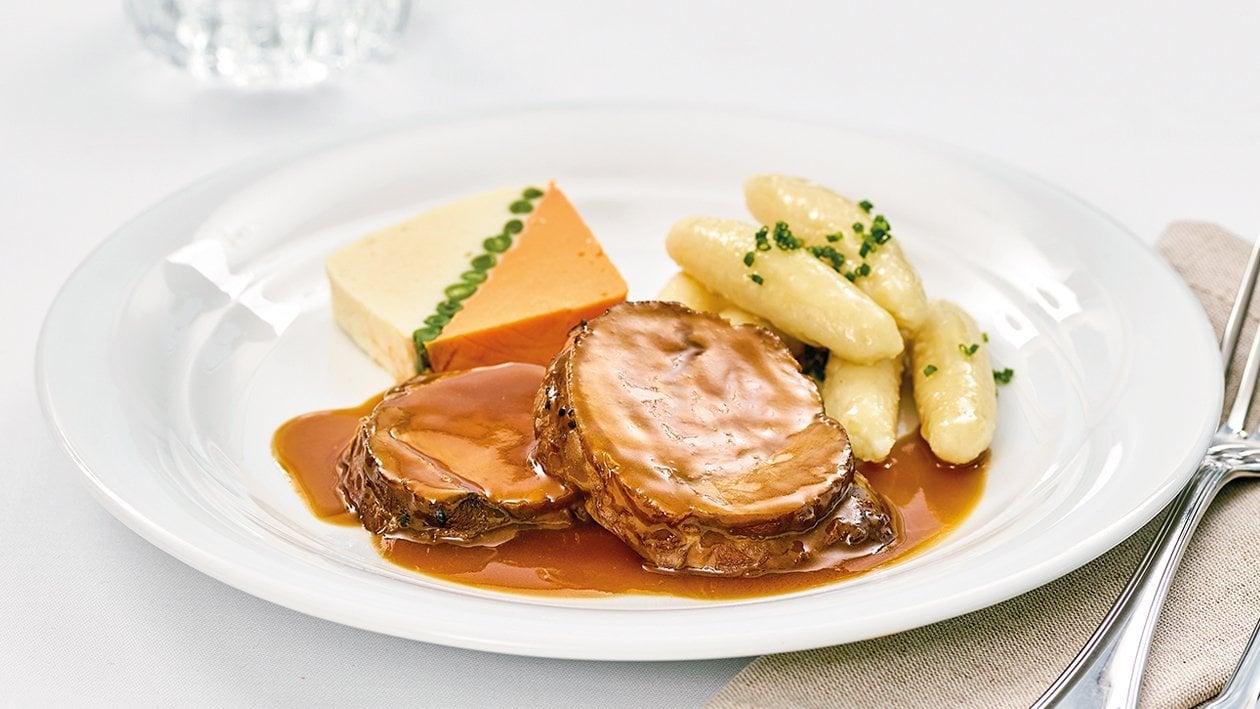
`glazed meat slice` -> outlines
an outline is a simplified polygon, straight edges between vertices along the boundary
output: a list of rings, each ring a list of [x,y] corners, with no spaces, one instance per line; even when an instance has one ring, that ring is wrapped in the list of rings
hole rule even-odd
[[[893,540],[892,522],[885,505],[856,474],[849,442],[841,425],[823,414],[820,394],[779,339],[764,328],[734,325],[675,303],[643,302],[621,304],[576,329],[550,368],[535,403],[536,459],[544,470],[587,493],[586,512],[658,568],[726,575],[753,575],[808,566],[822,550],[845,544],[856,554],[873,552]]]
[[[368,530],[381,535],[402,536],[425,542],[492,544],[507,540],[521,527],[562,527],[573,522],[574,489],[532,467],[527,458],[533,442],[532,404],[545,370],[530,364],[505,364],[465,371],[417,377],[392,389],[361,423],[339,466],[341,490]]]

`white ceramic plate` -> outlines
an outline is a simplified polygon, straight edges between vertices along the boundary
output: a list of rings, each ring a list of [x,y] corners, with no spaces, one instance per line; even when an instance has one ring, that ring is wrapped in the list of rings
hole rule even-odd
[[[48,314],[39,349],[39,385],[47,417],[102,503],[147,540],[215,578],[274,602],[337,622],[424,641],[507,653],[587,659],[681,659],[749,655],[844,643],[912,628],[996,603],[1062,575],[1107,550],[1154,516],[1179,488],[1206,445],[1221,403],[1221,372],[1210,327],[1188,291],[1161,260],[1115,223],[1070,196],[1001,164],[950,148],[844,130],[828,125],[687,110],[586,108],[542,110],[411,126],[293,159],[267,158],[207,179],[152,208],[109,238],[70,278]],[[688,214],[742,215],[742,178],[765,171],[802,174],[878,204],[922,272],[930,293],[961,301],[991,334],[995,364],[1016,369],[1015,383],[1000,392],[1000,421],[987,489],[975,513],[956,533],[924,555],[845,583],[786,596],[726,603],[646,596],[575,599],[517,596],[458,586],[403,571],[378,558],[362,530],[314,520],[269,454],[270,436],[280,423],[301,412],[356,404],[391,382],[333,326],[321,262],[331,250],[372,229],[467,193],[554,178],[567,191],[629,281],[633,297],[651,297],[673,270],[661,243],[671,221]]]

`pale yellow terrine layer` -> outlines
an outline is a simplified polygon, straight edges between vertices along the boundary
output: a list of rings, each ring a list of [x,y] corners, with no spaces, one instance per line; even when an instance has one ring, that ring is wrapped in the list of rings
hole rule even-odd
[[[444,288],[459,281],[460,274],[469,268],[470,259],[483,251],[483,241],[502,232],[505,222],[513,217],[507,206],[519,199],[524,187],[510,187],[477,195],[427,211],[403,223],[384,228],[348,245],[328,258],[326,268],[330,284],[332,309],[337,324],[369,355],[399,381],[410,377],[417,372],[417,357],[411,334],[435,311],[435,306],[445,299]]]

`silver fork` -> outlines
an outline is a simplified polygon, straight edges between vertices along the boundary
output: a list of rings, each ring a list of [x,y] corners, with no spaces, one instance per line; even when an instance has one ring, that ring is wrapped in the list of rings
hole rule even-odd
[[[1221,693],[1207,703],[1200,705],[1199,709],[1252,709],[1260,699],[1260,621],[1256,626],[1232,675]]]
[[[1154,543],[1105,619],[1070,665],[1033,706],[1037,709],[1052,707],[1127,709],[1136,707],[1152,635],[1171,581],[1198,523],[1220,490],[1231,481],[1244,477],[1260,477],[1260,431],[1248,435],[1245,423],[1260,372],[1260,329],[1251,344],[1238,389],[1224,424],[1217,430],[1202,463],[1171,505]],[[1221,350],[1227,372],[1232,359],[1260,269],[1260,241],[1255,242],[1223,336]]]

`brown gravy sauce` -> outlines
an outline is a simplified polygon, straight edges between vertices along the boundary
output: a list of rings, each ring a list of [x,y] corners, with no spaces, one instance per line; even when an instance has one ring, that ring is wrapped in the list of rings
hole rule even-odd
[[[374,537],[374,544],[383,557],[402,567],[448,581],[489,589],[531,594],[579,596],[625,593],[665,594],[715,600],[766,596],[805,590],[859,575],[923,551],[959,525],[974,508],[984,487],[988,456],[969,466],[951,466],[936,459],[917,432],[899,440],[886,462],[861,464],[859,468],[875,490],[884,496],[899,517],[899,538],[894,544],[872,555],[854,558],[841,555],[823,568],[745,578],[727,578],[644,570],[641,558],[611,533],[592,523],[560,530],[524,530],[512,539],[494,547],[467,547]],[[381,400],[379,395],[354,408],[310,413],[290,420],[278,429],[273,440],[273,453],[315,515],[333,524],[358,524],[338,490],[337,461],[361,419]]]

